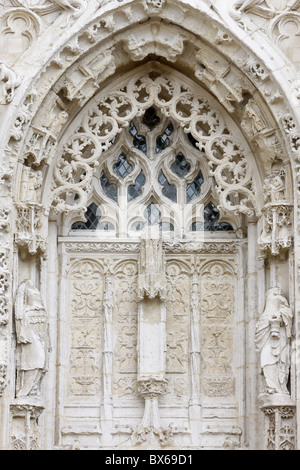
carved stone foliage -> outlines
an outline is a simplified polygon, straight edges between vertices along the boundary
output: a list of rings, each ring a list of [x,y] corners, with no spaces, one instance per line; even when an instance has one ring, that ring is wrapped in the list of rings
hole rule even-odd
[[[164,116],[168,116],[183,128],[186,134],[191,134],[196,146],[204,152],[208,160],[211,174],[215,178],[217,191],[222,207],[230,211],[252,215],[258,211],[252,164],[245,155],[245,150],[230,130],[230,122],[225,120],[220,111],[211,107],[204,96],[200,97],[199,92],[189,83],[181,84],[177,78],[168,73],[157,72],[154,66],[150,65],[147,72],[122,82],[122,87],[117,87],[109,93],[109,98],[100,96],[96,105],[84,111],[79,124],[67,141],[62,144],[61,155],[54,169],[52,190],[49,202],[57,213],[73,211],[85,206],[91,186],[92,177],[97,174],[100,158],[105,158],[105,154],[117,137],[136,117],[144,115],[149,108],[156,106]],[[72,204],[72,195],[77,204]]]
[[[190,276],[189,270],[185,263],[179,261],[169,260],[166,266],[167,289],[166,306],[167,321],[166,319],[167,336],[166,375],[167,381],[167,387],[166,394],[182,398],[190,396],[189,363],[189,348],[190,340],[189,336],[190,326],[190,299],[191,295]]]
[[[236,283],[234,269],[232,265],[226,261],[211,261],[201,268],[200,290],[199,294],[200,298],[201,324],[201,359],[202,391],[205,396],[211,397],[232,397],[235,393],[234,348],[234,329],[236,302]]]
[[[67,383],[67,391],[68,401],[74,402],[98,399],[97,398],[102,389],[101,383],[102,367],[103,321],[103,298],[104,292],[103,269],[101,265],[95,261],[87,259],[83,259],[73,263],[69,273],[69,282],[70,334],[69,365]]]

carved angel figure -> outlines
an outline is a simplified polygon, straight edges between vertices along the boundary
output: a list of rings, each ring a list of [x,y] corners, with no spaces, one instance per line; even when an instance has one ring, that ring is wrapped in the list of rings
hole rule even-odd
[[[17,342],[17,388],[16,393],[17,397],[37,396],[40,392],[40,384],[42,377],[46,370],[48,344],[47,337],[47,322],[45,309],[39,291],[30,280],[25,280],[19,287],[16,298],[15,307],[15,319]]]
[[[290,347],[291,333],[293,318],[293,313],[281,289],[275,287],[268,290],[266,297],[264,310],[256,326],[256,344],[257,348],[260,353],[260,363],[266,386],[265,392],[268,393],[288,394],[287,386],[290,362]]]

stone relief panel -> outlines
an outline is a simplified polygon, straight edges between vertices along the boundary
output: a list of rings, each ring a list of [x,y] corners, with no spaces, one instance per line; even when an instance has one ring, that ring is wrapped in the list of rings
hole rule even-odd
[[[138,319],[138,268],[136,260],[125,260],[118,264],[115,271],[114,280],[114,304],[115,308],[114,315],[114,333],[115,339],[113,365],[113,387],[114,395],[120,398],[137,397],[137,341]]]
[[[166,371],[167,385],[166,395],[182,399],[189,398],[190,394],[189,359],[190,329],[190,303],[191,291],[190,274],[187,265],[183,262],[172,260],[168,260],[166,267],[167,288],[166,305],[166,313],[167,317],[166,321],[167,337]]]
[[[205,397],[216,398],[228,398],[235,396],[235,386],[234,355],[234,338],[235,332],[234,328],[235,322],[236,282],[234,268],[230,262],[224,260],[218,261],[214,260],[207,263],[201,268],[200,291],[199,295],[200,301],[201,320],[200,325],[201,333],[201,383],[202,393]]]
[[[69,278],[69,332],[70,336],[69,365],[67,384],[67,398],[68,402],[85,402],[98,399],[101,393],[102,351],[103,320],[102,316],[104,288],[102,267],[95,260],[83,259],[74,263],[70,269]]]

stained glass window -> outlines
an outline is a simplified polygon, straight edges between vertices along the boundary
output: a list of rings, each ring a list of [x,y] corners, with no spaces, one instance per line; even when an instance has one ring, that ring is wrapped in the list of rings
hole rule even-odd
[[[184,155],[180,152],[179,152],[176,157],[175,161],[174,162],[171,166],[171,170],[174,171],[172,172],[181,178],[185,177],[188,172],[190,171],[191,167],[191,166],[187,161]]]
[[[94,203],[92,203],[88,208],[85,214],[86,222],[81,221],[75,222],[72,226],[72,230],[96,230],[98,226],[101,215],[98,206]]]
[[[172,123],[170,123],[165,130],[163,134],[157,137],[156,144],[156,152],[157,154],[164,150],[170,145],[170,141],[169,137],[170,137],[174,130]]]
[[[117,162],[114,164],[113,169],[116,175],[123,179],[129,174],[130,174],[132,170],[132,166],[129,163],[125,154],[123,153],[121,153],[119,157]]]
[[[217,207],[211,202],[204,208],[204,223],[199,221],[194,221],[191,227],[191,231],[228,231],[232,231],[233,227],[229,223],[223,222],[219,222],[220,217],[220,213]]]
[[[187,191],[186,189],[187,197],[187,202],[189,202],[196,198],[200,195],[201,191],[201,187],[204,182],[204,179],[201,171],[200,171],[197,176],[192,183],[187,186]]]
[[[129,202],[135,199],[141,195],[142,193],[142,189],[145,184],[146,179],[144,174],[142,170],[136,180],[134,185],[130,185],[128,188],[128,202]]]
[[[104,192],[108,197],[116,202],[117,202],[118,198],[118,194],[117,187],[115,184],[110,183],[110,182],[104,171],[102,171],[100,179],[101,186]]]
[[[138,131],[133,121],[131,121],[129,127],[129,131],[131,135],[133,138],[133,143],[134,147],[146,154],[147,154],[147,145],[145,136],[142,136],[138,134]]]
[[[169,183],[163,172],[164,171],[161,171],[158,180],[162,187],[163,187],[162,190],[163,195],[167,197],[169,199],[174,202],[177,202],[177,189],[175,185],[169,184]]]

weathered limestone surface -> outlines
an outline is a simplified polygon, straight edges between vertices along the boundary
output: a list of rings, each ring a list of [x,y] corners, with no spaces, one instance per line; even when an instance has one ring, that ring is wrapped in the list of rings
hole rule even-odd
[[[300,2],[295,0],[38,0],[4,0],[0,2],[0,438],[0,449],[179,449],[294,450],[300,448],[299,382],[300,248],[299,232],[300,112]]]

